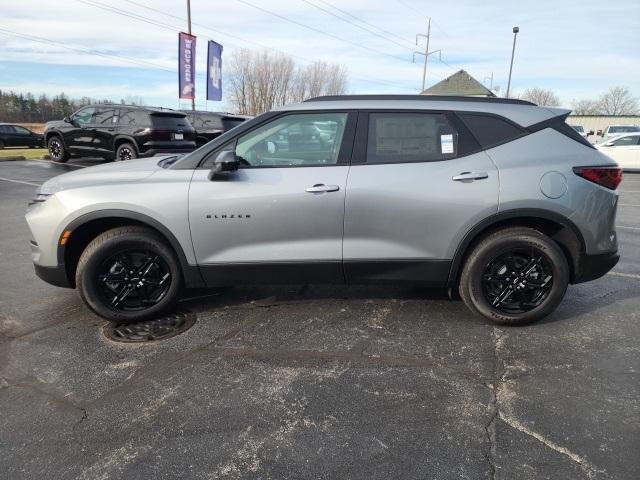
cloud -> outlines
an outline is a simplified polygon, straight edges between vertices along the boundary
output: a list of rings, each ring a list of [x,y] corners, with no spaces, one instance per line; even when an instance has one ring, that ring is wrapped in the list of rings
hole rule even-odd
[[[512,41],[511,27],[519,25],[512,85],[517,91],[536,86],[554,89],[566,104],[572,99],[594,97],[614,85],[627,85],[635,95],[640,96],[640,56],[636,53],[640,35],[640,3],[635,0],[619,0],[614,8],[599,0],[541,0],[530,2],[453,0],[448,2],[428,2],[428,13],[433,17],[431,50],[442,50],[443,64],[434,55],[429,59],[428,84],[432,84],[462,67],[481,81],[493,73],[495,84],[506,87]],[[199,43],[197,70],[204,74],[206,39],[214,39],[225,46],[223,62],[239,48],[280,50],[292,55],[298,63],[307,63],[317,59],[344,64],[351,74],[350,90],[358,93],[381,92],[414,93],[421,87],[422,65],[411,60],[416,34],[425,32],[427,4],[416,0],[325,0],[308,0],[329,11],[333,5],[388,32],[381,38],[334,17],[300,0],[246,1],[321,31],[316,32],[273,16],[235,0],[220,2],[192,0],[192,16]],[[159,78],[150,84],[154,98],[172,105],[175,101],[175,87],[166,88],[166,98],[156,84],[168,85],[177,62],[177,29],[187,30],[182,3],[171,0],[64,0],[49,2],[22,0],[4,5],[0,28],[53,40],[73,46],[148,63],[134,66]],[[123,83],[104,84],[98,72],[115,68],[127,73],[134,64],[122,60],[73,52],[58,45],[39,43],[4,35],[0,32],[0,63],[47,64],[53,73],[76,65],[73,87],[80,93],[115,87]],[[37,92],[49,87],[42,71],[34,68],[28,78],[11,78],[11,72],[0,67],[0,85],[13,85],[23,90],[28,83]],[[140,80],[131,77],[126,83],[133,94],[148,98],[149,76],[140,75]],[[350,21],[371,28],[352,17],[346,17]],[[140,16],[160,25],[152,25],[141,20]],[[97,3],[119,12],[98,8]],[[73,13],[61,16],[60,11]]]

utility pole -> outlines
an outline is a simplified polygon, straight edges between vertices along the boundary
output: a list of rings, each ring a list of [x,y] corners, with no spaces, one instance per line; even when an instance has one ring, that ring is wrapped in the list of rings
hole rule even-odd
[[[517,27],[513,27],[513,34],[514,34],[512,51],[510,67],[508,82],[507,90],[506,94],[506,98],[509,98],[510,87],[514,57],[515,48],[516,44],[516,38],[519,31],[519,27],[515,26]]]
[[[426,83],[426,74],[427,66],[429,51],[430,36],[431,22],[431,17],[428,17],[428,24],[426,38],[426,43],[424,55],[424,60],[422,80],[422,91],[426,90],[425,89]]]
[[[188,28],[188,34],[190,35],[192,34],[191,17],[191,13],[190,0],[187,0],[187,8]],[[192,111],[195,111],[195,88],[194,90],[194,96],[191,100]],[[194,86],[195,84],[195,74],[194,76]]]
[[[494,74],[495,73],[491,72],[491,76],[484,77],[483,81],[490,80],[490,90],[493,90],[493,82]]]

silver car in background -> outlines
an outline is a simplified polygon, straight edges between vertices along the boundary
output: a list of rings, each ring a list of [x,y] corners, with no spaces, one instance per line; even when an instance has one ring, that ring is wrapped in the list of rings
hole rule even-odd
[[[43,185],[26,213],[36,273],[51,284],[77,288],[86,305],[102,317],[123,322],[153,317],[173,306],[183,288],[264,283],[410,283],[433,287],[457,288],[468,308],[497,323],[522,324],[542,318],[557,308],[569,284],[600,278],[618,262],[615,220],[621,169],[564,122],[570,111],[536,106],[521,100],[454,97],[356,95],[318,98],[277,109],[246,122],[186,156],[143,159],[89,168],[56,177]]]

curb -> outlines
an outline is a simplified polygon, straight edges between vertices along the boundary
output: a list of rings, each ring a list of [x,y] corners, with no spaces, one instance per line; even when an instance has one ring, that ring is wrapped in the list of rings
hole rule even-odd
[[[26,157],[22,156],[9,156],[7,157],[0,157],[0,161],[21,161],[26,160]]]

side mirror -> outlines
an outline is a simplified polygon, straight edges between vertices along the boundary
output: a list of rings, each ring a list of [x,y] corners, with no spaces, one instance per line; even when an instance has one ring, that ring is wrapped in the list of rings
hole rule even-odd
[[[229,172],[238,171],[239,163],[234,151],[225,150],[219,153],[215,160],[214,165],[210,171],[208,176],[209,180],[214,180],[227,177],[226,176]]]
[[[591,136],[594,135],[594,131],[592,130],[590,130],[587,134],[587,136]]]
[[[70,117],[69,116],[65,116],[63,119],[64,122],[67,123],[72,123],[72,121]]]
[[[597,135],[599,136],[603,136],[603,131],[601,130],[597,130]]]

